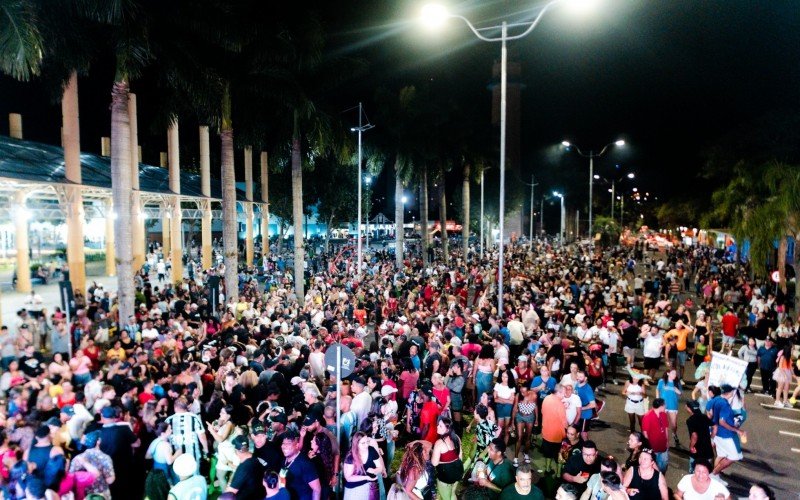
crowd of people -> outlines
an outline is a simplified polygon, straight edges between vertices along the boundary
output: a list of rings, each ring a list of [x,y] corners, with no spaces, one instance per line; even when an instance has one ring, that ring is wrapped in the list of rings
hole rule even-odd
[[[70,320],[57,306],[51,314],[38,298],[36,311],[20,310],[15,324],[1,326],[0,474],[3,499],[92,498],[204,499],[208,497],[252,499],[533,499],[730,499],[723,472],[742,458],[747,412],[743,401],[756,371],[777,405],[793,405],[798,394],[789,390],[799,373],[793,348],[798,336],[785,296],[754,280],[730,256],[706,247],[648,248],[645,243],[603,250],[579,245],[561,246],[542,240],[507,246],[503,311],[497,311],[497,250],[471,254],[411,253],[398,269],[391,254],[377,253],[359,266],[347,250],[324,256],[305,273],[305,297],[296,296],[290,268],[269,257],[261,269],[241,269],[238,290],[209,288],[210,277],[224,275],[221,269],[197,269],[179,283],[167,283],[165,260],[156,250],[138,275],[136,316],[119,318],[114,294],[93,283]],[[708,386],[705,380],[711,349],[722,350],[749,363],[741,385]],[[612,455],[597,444],[605,428],[599,417],[605,405],[623,407],[629,418],[629,438],[613,452],[625,449],[628,457]],[[325,351],[338,342],[355,352],[353,374],[338,381],[325,360]],[[673,447],[684,447],[692,457],[686,474],[674,485],[665,479]],[[775,498],[769,484],[751,484],[750,500]],[[678,441],[678,426],[687,426],[689,443]]]

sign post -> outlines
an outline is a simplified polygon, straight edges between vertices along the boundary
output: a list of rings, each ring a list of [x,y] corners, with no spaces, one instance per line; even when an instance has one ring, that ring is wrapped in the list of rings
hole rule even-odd
[[[329,346],[325,353],[325,361],[327,370],[335,375],[336,383],[336,416],[337,430],[336,432],[337,444],[340,444],[341,440],[340,436],[341,432],[341,408],[340,404],[341,398],[341,380],[351,375],[355,366],[355,353],[348,347],[338,342]]]

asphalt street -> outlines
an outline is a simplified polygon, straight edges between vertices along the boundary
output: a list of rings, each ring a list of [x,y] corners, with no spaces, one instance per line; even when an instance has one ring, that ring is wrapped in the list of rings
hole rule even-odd
[[[748,435],[748,441],[744,446],[744,459],[728,468],[723,475],[734,498],[741,496],[746,498],[751,484],[762,480],[774,488],[779,499],[800,499],[800,471],[797,466],[800,461],[800,408],[783,409],[773,406],[774,398],[755,393],[745,395],[745,403],[749,418],[744,425]],[[590,433],[590,438],[597,442],[601,451],[613,455],[623,462],[627,456],[626,443],[629,431],[627,415],[624,411],[624,397],[620,395],[623,386],[608,384],[605,391],[599,391],[598,397],[606,401],[606,406],[599,418],[608,424],[609,428],[598,428]],[[670,451],[670,460],[667,474],[668,484],[673,487],[677,485],[683,475],[688,473],[688,452],[686,448],[677,449],[673,447]],[[678,435],[682,446],[687,446],[689,439],[685,423],[688,413],[682,410],[678,419]],[[682,401],[689,399],[693,385],[687,384],[682,396]],[[754,378],[754,389],[759,390],[760,378]],[[652,400],[656,389],[652,387],[647,390]],[[694,367],[686,373],[693,374]]]

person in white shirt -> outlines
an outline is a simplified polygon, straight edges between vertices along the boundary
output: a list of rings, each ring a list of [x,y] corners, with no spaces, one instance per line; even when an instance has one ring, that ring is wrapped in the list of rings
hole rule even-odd
[[[357,418],[357,424],[359,425],[368,417],[372,404],[372,398],[369,392],[365,390],[366,383],[361,377],[357,377],[352,381],[351,390],[354,395],[351,404],[351,411],[354,412]]]
[[[655,376],[656,370],[660,367],[662,354],[663,340],[663,335],[657,327],[653,327],[645,323],[642,327],[640,336],[643,340],[644,369],[648,371],[648,375],[653,379]]]
[[[148,340],[153,340],[157,339],[159,334],[158,330],[153,327],[153,321],[147,320],[144,324],[141,335],[143,339]]]
[[[565,396],[563,400],[566,410],[567,423],[570,425],[576,424],[580,417],[581,409],[582,405],[580,397],[574,392],[574,386],[571,384],[564,385],[565,391]]]
[[[611,370],[612,381],[614,385],[618,385],[616,378],[616,357],[620,340],[620,335],[613,320],[607,323],[607,328],[602,331],[600,339],[605,346],[605,351],[608,359],[607,363]]]

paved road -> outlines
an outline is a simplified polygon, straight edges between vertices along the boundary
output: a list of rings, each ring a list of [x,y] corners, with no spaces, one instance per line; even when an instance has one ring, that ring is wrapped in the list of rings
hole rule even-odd
[[[764,481],[773,486],[780,499],[800,499],[800,476],[797,466],[800,455],[800,409],[780,409],[772,406],[774,399],[758,394],[747,394],[745,400],[749,416],[745,426],[748,433],[748,443],[744,445],[744,460],[731,466],[723,475],[734,497],[746,496],[750,485],[758,481]],[[610,425],[607,429],[598,429],[590,433],[590,437],[597,442],[601,450],[611,454],[623,461],[628,456],[625,447],[628,434],[628,419],[624,411],[624,399],[619,393],[623,387],[608,384],[605,395],[601,390],[600,397],[605,397],[606,407],[601,414],[601,419]],[[676,486],[682,476],[688,472],[688,454],[686,449],[672,449],[667,477],[669,485]],[[683,446],[689,441],[685,423],[688,413],[682,412],[679,416],[678,435]],[[690,395],[691,390],[684,390],[684,399]],[[760,378],[754,378],[754,386],[760,383]]]

